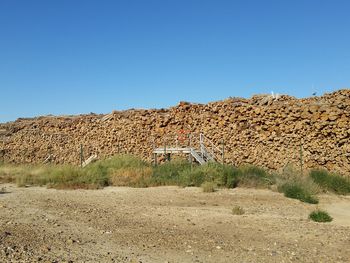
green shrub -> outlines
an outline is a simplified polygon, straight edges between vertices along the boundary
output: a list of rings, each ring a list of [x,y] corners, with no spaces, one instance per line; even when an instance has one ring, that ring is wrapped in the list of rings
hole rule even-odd
[[[196,166],[192,167],[192,169],[186,169],[180,172],[179,176],[181,184],[185,186],[199,186],[206,182],[212,182],[219,186],[225,187],[229,187],[229,188],[237,186],[239,177],[239,173],[237,169],[231,166],[227,165],[223,165],[216,163],[208,163],[204,165]]]
[[[318,170],[314,170],[310,171],[310,176],[313,180],[313,181],[319,185],[324,189],[339,194],[346,194],[350,193],[350,184],[345,178],[341,176],[328,173],[326,170],[316,169]]]
[[[314,221],[317,222],[330,222],[334,219],[325,211],[319,210],[317,210],[310,213],[309,218]]]
[[[180,174],[181,182],[186,186],[200,186],[205,182],[214,182],[217,184],[221,185],[220,180],[221,182],[220,177],[222,176],[221,172],[221,168],[219,164],[213,163],[206,163],[208,164],[193,167],[192,169],[188,169],[181,172]]]
[[[228,165],[221,165],[220,178],[219,182],[221,186],[223,186],[229,188],[234,188],[238,186],[240,180],[241,172],[240,170],[232,166]]]
[[[267,187],[274,184],[275,183],[275,179],[272,175],[268,174],[265,170],[259,167],[251,165],[245,165],[247,166],[243,166],[239,167],[240,173],[238,185],[240,186],[251,187]]]
[[[300,200],[300,201],[312,204],[316,204],[318,203],[318,199],[313,194],[313,193],[300,182],[294,181],[290,181],[292,182],[287,182],[278,187],[279,192],[283,192],[286,197]]]
[[[206,174],[205,173],[202,169],[195,167],[197,168],[186,170],[185,170],[180,173],[179,180],[180,185],[185,186],[196,186],[198,187],[202,185],[205,181]]]
[[[203,192],[215,192],[217,187],[217,186],[218,185],[213,182],[204,182],[201,186],[203,190]]]
[[[83,169],[79,169],[77,172],[82,174],[77,174],[76,179],[77,184],[92,186],[92,188],[98,188],[110,185],[136,186],[145,185],[143,181],[144,177],[143,170],[147,170],[151,169],[150,165],[141,159],[137,157],[130,155],[118,155],[107,159],[100,160],[87,166]]]
[[[162,164],[158,165],[153,168],[153,174],[151,180],[153,185],[186,185],[186,184],[180,176],[180,173],[185,172],[183,171],[191,170],[191,166],[188,162],[180,160],[175,160],[177,161],[166,162]],[[194,168],[196,167],[194,164]]]

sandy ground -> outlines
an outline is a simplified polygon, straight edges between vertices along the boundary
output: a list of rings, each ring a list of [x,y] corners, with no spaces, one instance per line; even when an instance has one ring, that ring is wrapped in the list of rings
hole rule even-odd
[[[222,190],[212,193],[204,193],[198,188],[162,187],[139,189],[116,187],[109,187],[102,190],[57,190],[40,187],[18,188],[12,184],[1,185],[7,192],[0,195],[0,262],[182,262],[350,262],[350,197],[342,197],[331,195],[320,196],[321,202],[320,207],[327,209],[334,218],[332,223],[316,223],[308,220],[308,214],[317,207],[284,197],[279,193],[268,190],[245,189],[241,188]],[[237,205],[244,207],[245,215],[232,215],[232,208]]]

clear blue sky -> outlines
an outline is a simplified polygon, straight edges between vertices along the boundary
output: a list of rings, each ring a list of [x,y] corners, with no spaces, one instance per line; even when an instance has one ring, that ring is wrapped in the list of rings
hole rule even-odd
[[[249,97],[256,93],[285,93],[299,97],[309,96],[314,92],[320,95],[327,92],[350,86],[350,1],[332,0],[275,0],[210,1],[200,0],[123,0],[106,1],[70,0],[0,0],[0,123],[18,118],[48,114],[107,113],[114,109],[141,108],[158,108],[176,105],[179,101],[206,102],[233,96]]]

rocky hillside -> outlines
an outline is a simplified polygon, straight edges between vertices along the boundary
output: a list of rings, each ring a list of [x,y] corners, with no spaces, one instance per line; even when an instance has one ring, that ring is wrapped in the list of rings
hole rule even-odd
[[[233,98],[207,104],[195,104],[180,102],[178,106],[167,109],[114,111],[107,115],[49,116],[27,119],[19,119],[14,122],[0,124],[0,160],[19,163],[41,163],[47,159],[57,163],[79,163],[80,145],[83,145],[85,158],[94,153],[101,157],[112,155],[119,152],[136,154],[148,160],[152,160],[152,148],[166,144],[173,145],[178,131],[183,130],[192,132],[192,143],[195,144],[197,136],[201,131],[218,146],[224,141],[225,145],[225,162],[237,165],[244,163],[250,163],[273,169],[281,169],[289,164],[300,166],[300,151],[302,147],[303,167],[308,168],[321,166],[331,170],[346,174],[350,172],[350,89],[344,89],[324,96],[302,99],[286,96],[256,95],[249,99]]]

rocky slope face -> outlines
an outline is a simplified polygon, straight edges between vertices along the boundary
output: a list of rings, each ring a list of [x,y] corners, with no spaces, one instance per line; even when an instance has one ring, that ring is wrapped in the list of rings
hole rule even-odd
[[[182,144],[186,144],[188,140],[183,141],[183,134],[179,136],[178,132],[184,130],[191,133],[192,146],[196,144],[198,134],[202,132],[218,146],[224,141],[225,147],[225,162],[235,164],[250,163],[272,169],[281,169],[289,164],[300,167],[301,151],[304,168],[320,167],[346,174],[350,172],[350,89],[344,89],[324,96],[302,99],[286,96],[256,95],[249,99],[233,98],[207,104],[193,104],[182,102],[177,106],[167,109],[114,111],[109,115],[47,116],[29,119],[19,119],[14,122],[0,124],[0,160],[19,163],[40,163],[47,159],[57,163],[68,163],[79,164],[80,145],[83,145],[85,158],[92,154],[97,154],[100,158],[118,153],[130,153],[138,155],[148,160],[152,160],[152,148],[164,145],[175,145],[176,137]]]

